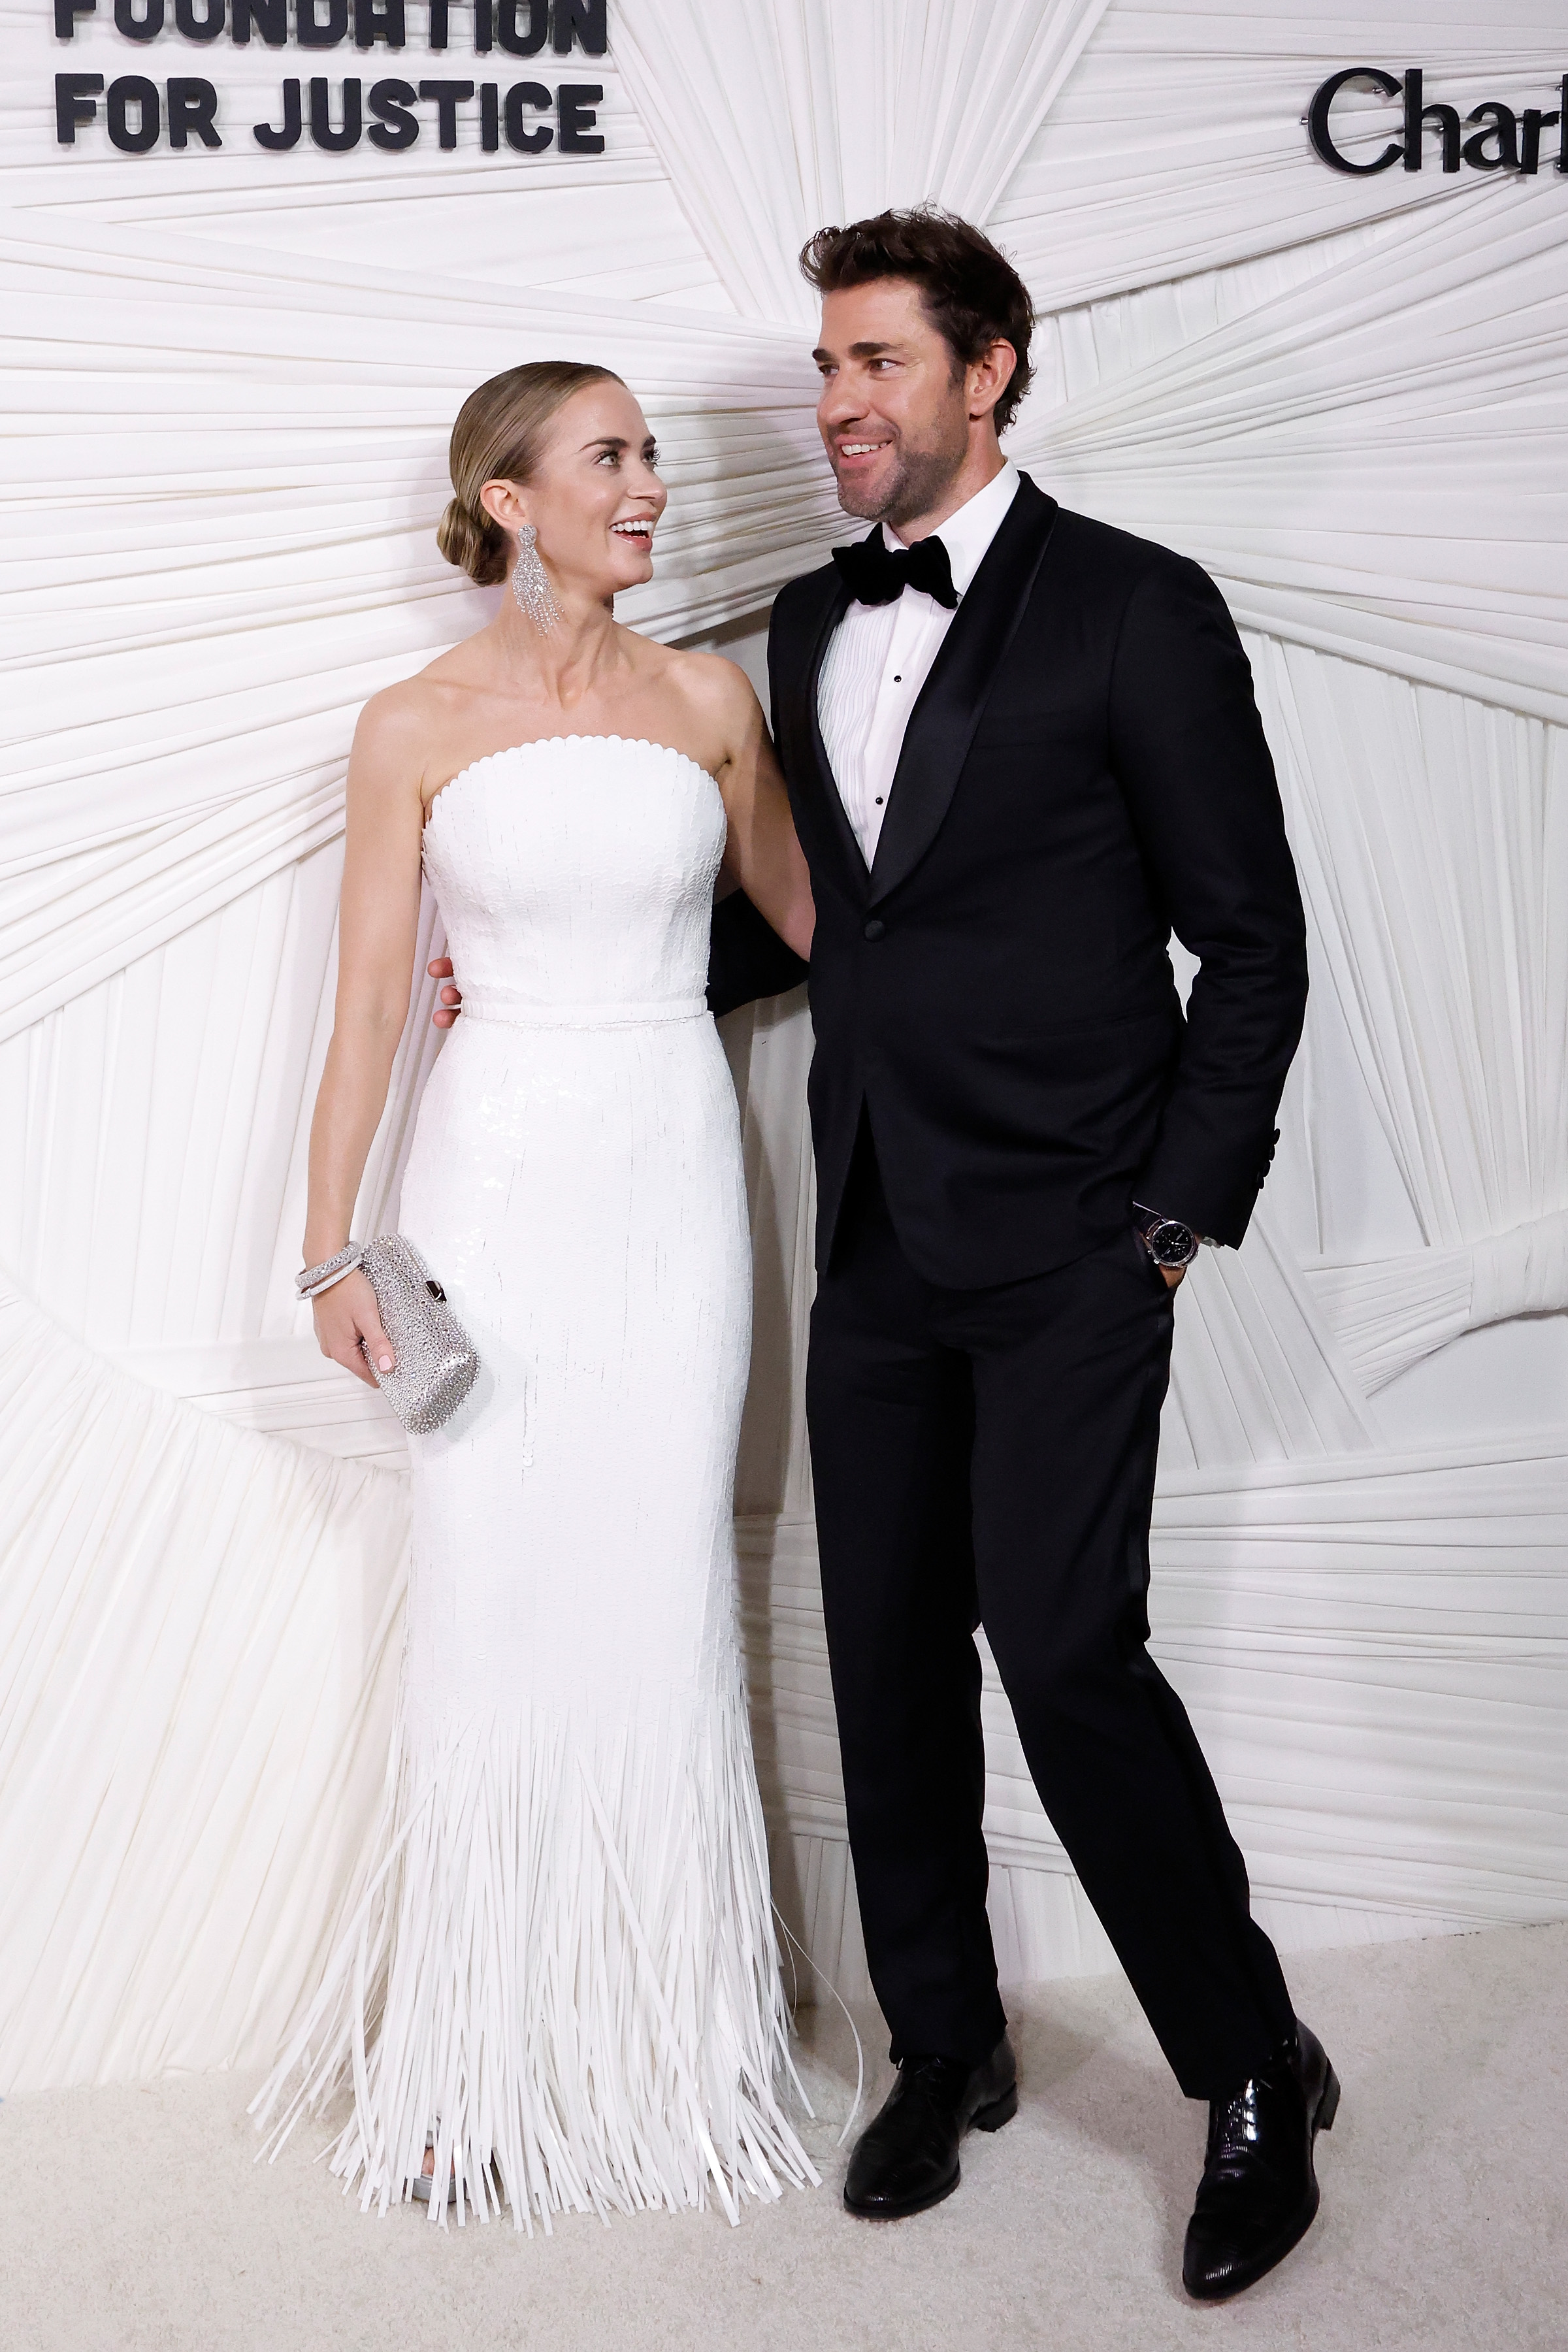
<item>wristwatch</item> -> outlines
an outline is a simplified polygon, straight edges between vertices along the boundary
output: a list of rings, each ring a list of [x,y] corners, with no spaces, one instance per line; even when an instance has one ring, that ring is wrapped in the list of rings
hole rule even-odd
[[[1138,1203],[1134,1203],[1136,1227],[1153,1264],[1163,1270],[1175,1270],[1188,1265],[1195,1256],[1203,1238],[1184,1222],[1161,1215]]]

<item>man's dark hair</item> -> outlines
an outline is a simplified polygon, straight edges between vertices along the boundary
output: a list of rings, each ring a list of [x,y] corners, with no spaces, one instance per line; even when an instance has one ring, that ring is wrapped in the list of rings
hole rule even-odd
[[[927,315],[953,353],[955,370],[974,363],[997,339],[1007,341],[1016,355],[1016,369],[993,412],[998,434],[1008,427],[1034,376],[1028,353],[1035,312],[1027,289],[1007,258],[981,231],[956,216],[927,206],[883,214],[846,226],[825,226],[801,249],[800,265],[805,278],[823,295],[887,278],[904,278],[919,285]]]

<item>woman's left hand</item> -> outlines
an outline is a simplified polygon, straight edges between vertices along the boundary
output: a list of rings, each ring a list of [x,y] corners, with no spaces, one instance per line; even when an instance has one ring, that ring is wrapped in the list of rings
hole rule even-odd
[[[432,1024],[441,1030],[450,1029],[461,1010],[461,992],[453,984],[438,989],[437,1004],[432,1015]],[[427,965],[427,974],[440,982],[453,982],[454,968],[450,958],[441,957],[432,960]]]

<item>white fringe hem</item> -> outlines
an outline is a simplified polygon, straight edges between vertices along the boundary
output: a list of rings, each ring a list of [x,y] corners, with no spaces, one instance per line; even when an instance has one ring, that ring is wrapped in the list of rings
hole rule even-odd
[[[647,1708],[615,1727],[565,1712],[508,1724],[472,1722],[437,1756],[421,1758],[399,1740],[392,1790],[360,1902],[297,2033],[252,2106],[274,2158],[297,2125],[352,2080],[354,2114],[330,2151],[331,2168],[367,2211],[410,2199],[433,2134],[436,2184],[428,2218],[445,2227],[454,2177],[458,2221],[510,2212],[518,2229],[551,2228],[552,2214],[720,2206],[733,2223],[743,2195],[767,2200],[820,2179],[778,2097],[787,2085],[811,2112],[791,2059],[771,1906],[767,1856],[742,1701],[737,1696]]]

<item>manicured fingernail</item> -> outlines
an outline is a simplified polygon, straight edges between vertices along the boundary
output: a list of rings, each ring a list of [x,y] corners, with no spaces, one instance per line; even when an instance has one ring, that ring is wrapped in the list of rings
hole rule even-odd
[[[382,1371],[386,1372],[394,1370],[394,1360],[391,1355],[384,1352],[378,1359],[378,1367]]]

